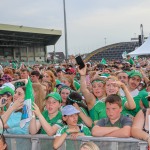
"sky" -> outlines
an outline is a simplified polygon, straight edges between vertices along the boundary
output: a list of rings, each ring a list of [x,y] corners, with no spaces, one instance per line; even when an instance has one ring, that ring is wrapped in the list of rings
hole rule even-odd
[[[68,51],[69,55],[73,54],[74,55],[80,54],[89,53],[99,48],[112,44],[122,42],[129,42],[133,38],[137,37],[140,33],[140,25],[143,24],[143,30],[146,37],[150,35],[150,0],[88,0],[65,0],[66,12],[67,33]],[[30,27],[34,27],[60,30],[62,31],[62,35],[58,41],[55,46],[55,51],[60,53],[60,51],[65,53],[64,25],[64,13],[63,0],[0,0],[0,23],[2,24],[21,25]],[[49,46],[47,51],[54,51],[54,46]]]

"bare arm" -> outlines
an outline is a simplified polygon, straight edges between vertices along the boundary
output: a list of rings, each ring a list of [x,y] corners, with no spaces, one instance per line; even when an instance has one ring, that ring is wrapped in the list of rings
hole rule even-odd
[[[93,123],[90,117],[85,114],[78,105],[79,104],[75,103],[72,105],[77,108],[75,109],[78,109],[80,111],[79,115],[81,119],[82,119],[86,126],[91,127],[92,127],[92,123]]]
[[[131,130],[131,135],[135,138],[136,138],[147,141],[150,147],[150,141],[149,134],[144,131],[143,130],[144,119],[144,115],[142,111],[143,110],[140,110],[135,117],[133,121],[133,124]]]
[[[67,133],[66,132],[64,133],[60,136],[56,136],[54,141],[53,146],[54,149],[58,149],[63,143],[67,136]],[[67,129],[67,132],[72,135],[74,136],[71,138],[76,138],[78,136],[82,135],[83,137],[83,133],[79,133],[79,128],[77,127],[71,129]]]
[[[131,127],[129,126],[124,126],[124,127],[110,133],[104,136],[109,137],[116,137],[123,138],[127,138],[131,136]]]
[[[13,81],[10,83],[15,84],[17,82],[24,82],[25,84],[25,86],[28,82],[28,80],[26,79],[18,79],[20,80]]]
[[[56,136],[54,140],[53,145],[54,150],[56,150],[62,145],[65,140],[67,136],[67,134],[65,133],[60,136]]]
[[[45,131],[49,136],[51,136],[55,134],[59,127],[58,127],[55,125],[51,126],[45,119],[41,113],[37,105],[34,103],[33,108],[35,109],[33,111],[37,117],[38,117],[41,124],[41,125]]]
[[[95,96],[88,90],[86,83],[86,77],[85,79],[86,73],[86,64],[85,67],[81,69],[78,69],[78,73],[79,72],[81,77],[80,78],[80,86],[81,84],[80,90],[83,94],[84,96],[89,109],[91,109],[93,107],[96,100]]]
[[[150,81],[142,69],[141,67],[140,70],[140,71],[146,84]]]
[[[39,120],[36,120],[35,114],[33,112],[33,115],[29,125],[29,130],[30,134],[34,135],[38,132],[41,127],[41,124]]]
[[[8,109],[1,117],[4,123],[4,125],[5,125],[10,116],[12,112],[20,109],[23,107],[23,101],[25,100],[16,100],[12,106],[8,108]]]
[[[130,110],[132,110],[136,108],[136,105],[133,98],[130,93],[128,89],[125,84],[120,81],[116,81],[119,86],[121,87],[124,92],[127,99],[127,102],[125,103],[125,107]]]
[[[107,134],[111,134],[110,133],[115,131],[119,129],[118,127],[102,127],[97,125],[93,127],[92,131],[92,135],[98,137],[106,136]]]

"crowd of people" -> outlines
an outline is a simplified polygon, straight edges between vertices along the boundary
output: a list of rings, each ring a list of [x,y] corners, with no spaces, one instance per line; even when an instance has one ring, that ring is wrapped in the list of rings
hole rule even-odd
[[[104,64],[100,62],[85,62],[85,67],[81,68],[76,64],[72,62],[59,64],[42,65],[36,64],[32,66],[27,66],[23,64],[18,68],[14,68],[10,66],[0,66],[0,113],[4,126],[4,133],[11,134],[46,134],[49,136],[54,136],[53,148],[58,149],[64,142],[67,136],[69,136],[74,140],[79,136],[110,137],[126,138],[131,137],[147,141],[150,147],[149,122],[148,117],[150,114],[149,104],[150,98],[150,58],[139,58],[138,60],[134,60],[128,55],[126,60],[115,61],[115,60],[108,61]],[[33,89],[34,101],[32,104],[32,118],[22,126],[20,124],[22,118],[24,102],[26,95],[28,81],[31,80]],[[80,147],[83,149],[85,145]]]

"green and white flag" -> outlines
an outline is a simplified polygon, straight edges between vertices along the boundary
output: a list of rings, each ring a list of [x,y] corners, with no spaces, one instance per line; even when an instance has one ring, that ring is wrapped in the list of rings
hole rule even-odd
[[[126,51],[122,53],[123,60],[124,59],[125,59],[127,55],[127,52]]]
[[[33,92],[32,83],[29,77],[28,79],[28,83],[26,85],[25,97],[24,104],[22,111],[22,115],[20,123],[20,127],[23,128],[27,122],[29,122],[32,118],[32,104],[34,101],[34,97]]]
[[[100,63],[101,64],[105,65],[107,63],[105,59],[103,57]]]
[[[134,59],[137,60],[138,60],[138,56],[135,56]]]

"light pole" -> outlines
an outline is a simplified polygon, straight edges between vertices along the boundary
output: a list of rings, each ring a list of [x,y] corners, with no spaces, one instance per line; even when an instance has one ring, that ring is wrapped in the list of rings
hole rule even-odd
[[[65,42],[65,55],[66,61],[68,58],[68,51],[67,38],[67,30],[66,17],[66,13],[65,4],[65,0],[63,0],[63,4],[64,14],[64,28]]]

